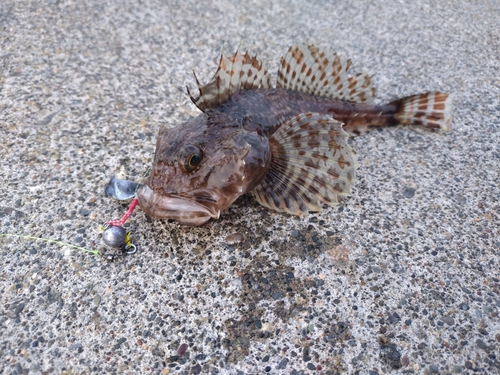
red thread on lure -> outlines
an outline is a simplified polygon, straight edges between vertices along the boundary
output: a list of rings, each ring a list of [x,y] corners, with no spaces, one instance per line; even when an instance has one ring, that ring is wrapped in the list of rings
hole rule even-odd
[[[121,219],[108,221],[107,224],[110,226],[122,226],[128,219],[132,214],[136,207],[138,203],[138,199],[137,198],[133,198],[129,207],[127,211]]]

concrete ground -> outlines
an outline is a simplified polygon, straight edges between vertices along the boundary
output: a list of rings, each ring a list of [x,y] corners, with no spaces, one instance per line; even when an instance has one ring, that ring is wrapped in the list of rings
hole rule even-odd
[[[353,194],[336,207],[298,219],[261,208],[250,196],[238,200],[220,219],[194,229],[149,219],[139,210],[128,223],[139,253],[112,261],[66,246],[34,240],[0,237],[0,367],[4,374],[48,373],[271,374],[500,373],[500,185],[500,7],[497,1],[391,1],[345,0],[330,2],[296,0],[235,2],[221,1],[73,1],[29,1],[3,0],[0,4],[0,232],[59,240],[90,249],[103,249],[98,224],[122,216],[127,206],[104,196],[103,190],[110,177],[123,166],[131,176],[140,176],[151,163],[157,130],[163,123],[173,127],[198,113],[185,92],[185,84],[194,89],[193,68],[203,83],[214,73],[221,48],[232,53],[239,46],[259,54],[274,74],[281,55],[293,44],[312,43],[353,59],[353,70],[373,75],[379,103],[417,92],[439,90],[455,94],[454,129],[443,134],[413,127],[376,130],[349,142],[358,152],[361,165]]]

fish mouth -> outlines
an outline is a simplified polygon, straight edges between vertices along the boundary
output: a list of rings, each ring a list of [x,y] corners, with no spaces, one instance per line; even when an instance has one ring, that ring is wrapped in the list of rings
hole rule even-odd
[[[138,189],[137,194],[139,205],[144,212],[150,216],[160,219],[169,219],[174,220],[184,225],[198,226],[203,224],[212,218],[217,219],[220,215],[220,210],[215,199],[203,199],[203,204],[194,200],[197,198],[169,195],[162,195],[154,191],[148,185],[143,185]]]

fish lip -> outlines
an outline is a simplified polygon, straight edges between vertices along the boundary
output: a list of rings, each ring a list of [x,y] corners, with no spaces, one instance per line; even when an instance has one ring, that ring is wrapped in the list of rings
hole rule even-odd
[[[171,219],[185,225],[191,225],[195,226],[202,225],[211,218],[218,219],[221,210],[217,207],[215,199],[211,205],[204,205],[196,202],[193,198],[175,195],[163,195],[153,190],[148,185],[142,185],[137,192],[137,197],[139,201],[139,205],[144,212],[150,216],[160,219]]]

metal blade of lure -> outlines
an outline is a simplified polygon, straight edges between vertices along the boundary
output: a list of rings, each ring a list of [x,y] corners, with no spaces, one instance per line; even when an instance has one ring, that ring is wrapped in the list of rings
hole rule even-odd
[[[109,182],[105,189],[105,195],[113,198],[119,200],[126,200],[130,199],[134,197],[138,188],[141,185],[138,183],[133,181],[120,179],[116,176],[113,176]]]

